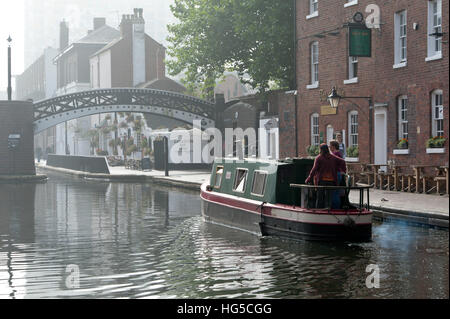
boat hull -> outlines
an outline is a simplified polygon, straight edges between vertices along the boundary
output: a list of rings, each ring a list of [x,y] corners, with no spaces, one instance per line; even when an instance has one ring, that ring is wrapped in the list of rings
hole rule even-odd
[[[209,191],[204,184],[201,191],[202,206],[202,215],[205,221],[237,229],[264,236],[275,236],[296,239],[327,241],[344,241],[361,242],[370,241],[372,236],[372,215],[371,211],[355,212],[334,212],[310,210],[283,205],[274,205]]]

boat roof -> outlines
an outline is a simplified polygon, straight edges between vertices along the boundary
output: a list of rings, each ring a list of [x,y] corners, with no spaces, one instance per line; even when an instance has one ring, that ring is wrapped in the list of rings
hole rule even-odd
[[[311,159],[309,158],[288,158],[281,160],[268,159],[254,158],[246,158],[240,159],[236,157],[224,157],[220,158],[216,158],[214,159],[214,163],[218,164],[223,163],[231,163],[229,164],[236,163],[261,163],[282,166],[280,165],[285,165],[294,164],[297,162],[302,162],[300,161],[306,160],[311,161]]]

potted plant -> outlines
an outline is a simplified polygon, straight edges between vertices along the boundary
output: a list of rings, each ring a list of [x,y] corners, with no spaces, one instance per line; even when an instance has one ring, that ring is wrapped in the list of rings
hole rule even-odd
[[[442,136],[436,136],[427,140],[426,145],[427,148],[443,148],[446,141],[446,140],[447,139]]]
[[[402,138],[402,139],[398,141],[397,146],[398,149],[407,149],[409,148],[408,141],[406,138]]]
[[[306,150],[309,156],[315,157],[315,156],[319,155],[320,149],[319,151],[319,146],[317,145],[311,145],[309,146],[308,146]]]
[[[350,146],[347,150],[347,157],[354,158],[358,158],[359,156],[359,147],[357,146]]]

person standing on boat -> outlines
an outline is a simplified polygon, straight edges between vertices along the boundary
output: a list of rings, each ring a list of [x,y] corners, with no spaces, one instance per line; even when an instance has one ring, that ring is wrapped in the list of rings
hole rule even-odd
[[[346,165],[344,160],[330,153],[329,146],[324,143],[320,145],[320,154],[315,158],[314,165],[308,177],[305,181],[306,184],[310,184],[312,180],[315,185],[322,186],[338,186],[338,171],[346,173]],[[331,191],[324,191],[319,189],[317,196],[317,201],[316,208],[324,208],[326,205],[331,204]]]
[[[340,204],[345,204],[345,190],[339,190],[334,192],[333,193],[332,206],[335,207],[339,207],[342,205]],[[331,153],[337,157],[344,159],[343,158],[343,156],[339,148],[340,146],[339,142],[336,140],[331,140],[329,143],[329,149]],[[338,177],[338,186],[346,186],[345,179],[345,172],[339,169],[337,173]]]
[[[342,156],[340,157],[343,158],[345,161],[346,155],[346,147],[344,143],[343,142],[341,133],[337,133],[336,135],[336,139],[338,143],[339,146],[338,149],[341,153]]]

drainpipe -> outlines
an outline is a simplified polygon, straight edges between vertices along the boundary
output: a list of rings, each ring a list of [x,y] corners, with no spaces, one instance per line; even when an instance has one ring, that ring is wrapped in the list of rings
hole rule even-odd
[[[294,87],[293,89],[298,92],[297,81],[297,31],[296,27],[297,5],[297,0],[293,0],[294,2],[294,83]],[[294,110],[295,132],[295,153],[296,151],[295,157],[299,156],[298,149],[298,130],[297,109],[297,94],[294,94]]]

